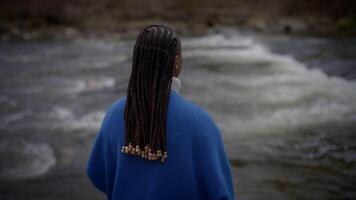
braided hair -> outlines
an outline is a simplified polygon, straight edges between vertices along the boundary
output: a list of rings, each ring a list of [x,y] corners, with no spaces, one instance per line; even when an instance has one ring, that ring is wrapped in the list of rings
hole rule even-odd
[[[142,30],[138,35],[133,52],[133,58],[131,75],[127,91],[127,98],[125,108],[125,143],[122,147],[121,152],[132,155],[139,156],[144,159],[155,161],[159,159],[162,163],[168,158],[166,140],[166,132],[167,112],[173,74],[173,70],[175,62],[175,57],[181,52],[181,43],[174,31],[167,27],[162,25],[151,25]]]

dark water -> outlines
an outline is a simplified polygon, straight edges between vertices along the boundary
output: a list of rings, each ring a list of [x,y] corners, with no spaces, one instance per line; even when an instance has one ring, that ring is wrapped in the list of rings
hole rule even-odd
[[[356,199],[356,102],[355,61],[356,39],[301,38],[281,36],[248,36],[235,33],[226,35],[220,34],[197,38],[183,38],[183,62],[181,94],[206,108],[221,128],[232,167],[238,199]],[[72,41],[9,43],[0,43],[0,110],[0,128],[1,132],[0,151],[0,199],[97,199],[102,196],[89,184],[84,172],[86,158],[105,111],[111,102],[125,94],[130,72],[132,41],[93,39],[77,39]],[[338,48],[341,43],[345,48]]]

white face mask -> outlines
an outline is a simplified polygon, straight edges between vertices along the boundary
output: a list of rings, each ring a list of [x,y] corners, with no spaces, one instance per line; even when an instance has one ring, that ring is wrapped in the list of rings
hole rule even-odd
[[[177,92],[178,93],[181,87],[181,81],[180,79],[176,77],[172,77],[172,82],[171,89]]]

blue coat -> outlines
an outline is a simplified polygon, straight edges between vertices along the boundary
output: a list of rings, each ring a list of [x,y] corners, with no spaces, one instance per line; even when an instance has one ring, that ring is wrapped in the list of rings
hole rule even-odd
[[[95,187],[106,194],[108,200],[234,200],[234,190],[231,171],[224,146],[220,130],[206,111],[198,105],[186,99],[175,91],[171,89],[167,115],[167,146],[168,158],[164,163],[146,160],[139,157],[121,153],[121,147],[124,143],[125,128],[124,117],[124,111],[126,96],[117,100],[108,108],[92,148],[86,167],[88,177]]]

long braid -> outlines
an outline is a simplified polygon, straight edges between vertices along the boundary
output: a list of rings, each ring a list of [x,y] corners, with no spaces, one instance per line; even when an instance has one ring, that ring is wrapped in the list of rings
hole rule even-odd
[[[166,142],[167,136],[167,113],[172,80],[175,55],[180,51],[180,42],[176,34],[168,27],[161,25],[152,25],[145,28],[138,36],[134,47],[132,63],[132,70],[127,92],[127,99],[125,107],[125,142],[122,147],[121,152],[142,157],[148,160],[159,160],[163,163],[168,157],[167,146]]]

